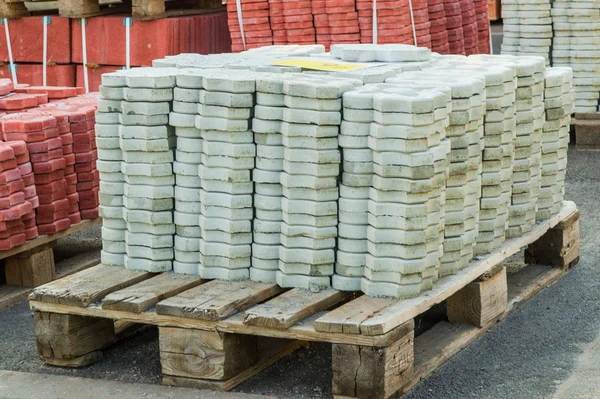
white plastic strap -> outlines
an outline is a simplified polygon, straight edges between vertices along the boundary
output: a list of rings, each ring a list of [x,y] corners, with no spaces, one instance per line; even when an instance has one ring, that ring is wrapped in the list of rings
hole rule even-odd
[[[48,37],[48,26],[50,22],[50,16],[42,16],[43,32],[43,86],[47,86],[47,57]]]
[[[7,45],[9,60],[9,67],[12,75],[12,79],[14,84],[18,84],[16,69],[14,63],[11,43],[10,36],[9,28],[8,23],[9,25],[9,20],[6,18],[4,18],[3,21],[5,29],[5,33]]]
[[[373,18],[372,22],[373,28],[372,27],[373,40],[373,44],[377,44],[378,42],[378,28],[377,7],[377,1],[373,0]]]
[[[416,26],[415,28],[414,18],[414,14],[412,4],[412,0],[409,0],[409,6],[411,22],[412,29],[413,33],[414,45],[416,46],[418,45],[417,41]]]
[[[237,15],[238,23],[240,27],[240,32],[243,46],[244,50],[247,50],[245,38],[244,26],[243,22],[242,13],[242,7],[241,0],[236,0]]]
[[[489,24],[489,38],[490,54],[494,54],[493,46],[493,42],[492,33],[491,24]]]
[[[131,44],[130,37],[130,28],[132,24],[132,18],[127,16],[124,20],[126,35],[126,69],[130,69],[130,48]]]
[[[87,68],[87,55],[86,34],[86,18],[80,18],[82,33],[82,52],[83,64],[84,84],[86,93],[90,92],[89,91],[88,69]]]

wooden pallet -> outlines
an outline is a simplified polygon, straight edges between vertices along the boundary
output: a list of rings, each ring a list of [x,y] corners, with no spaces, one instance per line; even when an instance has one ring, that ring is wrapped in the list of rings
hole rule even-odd
[[[56,279],[57,274],[55,269],[53,247],[57,240],[86,229],[100,223],[100,219],[85,220],[67,229],[56,234],[40,236],[8,251],[0,251],[0,272],[4,273],[0,281],[4,281],[6,285],[0,285],[0,310],[26,299],[32,288],[45,284]]]
[[[490,21],[499,21],[501,18],[501,0],[488,0],[488,16]]]
[[[600,150],[600,112],[595,112],[593,113],[576,113],[571,123],[571,125],[575,133],[576,150],[592,151],[596,151]]]
[[[198,277],[170,274],[154,274],[101,265],[35,289],[30,298],[30,305],[35,314],[38,355],[46,362],[55,365],[78,367],[97,361],[103,356],[101,349],[115,342],[114,322],[157,325],[164,384],[228,390],[299,347],[302,341],[332,343],[333,393],[338,398],[386,398],[409,389],[445,361],[482,334],[510,311],[564,274],[569,266],[576,263],[579,255],[578,212],[574,203],[564,202],[559,215],[538,224],[525,236],[509,240],[496,252],[475,261],[455,275],[441,278],[431,290],[416,298],[401,300],[375,298],[330,290],[314,293],[299,289],[285,290],[275,285],[250,282],[205,281]],[[448,322],[442,322],[414,339],[414,320],[442,301],[446,303]],[[532,265],[508,277],[502,264],[505,259],[519,252],[525,246],[527,260],[544,262],[547,266]]]
[[[125,14],[132,15],[134,19],[149,20],[174,16],[200,14],[222,9],[222,0],[50,0],[31,0],[23,3],[26,11],[32,14],[53,14],[57,13],[61,16],[71,18],[83,18],[111,14]]]

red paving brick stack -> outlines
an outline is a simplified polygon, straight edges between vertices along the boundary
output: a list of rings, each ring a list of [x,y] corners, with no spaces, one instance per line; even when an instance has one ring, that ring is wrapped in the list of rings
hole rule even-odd
[[[150,66],[153,60],[180,53],[196,53],[205,54],[231,52],[231,42],[225,9],[199,15],[185,16],[146,21],[134,20],[130,28],[130,66]],[[78,20],[51,16],[47,29],[48,34],[47,71],[47,86],[84,86],[82,27]],[[86,31],[87,66],[90,91],[97,91],[103,73],[112,72],[126,65],[126,31],[123,14],[87,18]],[[9,20],[8,26],[18,82],[33,85],[43,85],[43,16],[32,16]],[[9,63],[8,49],[4,27],[0,31],[0,78],[12,78]],[[267,14],[266,28],[270,31]],[[110,38],[110,46],[105,45]]]
[[[378,44],[415,44],[443,54],[464,54],[489,53],[489,21],[485,0],[374,0],[241,0],[241,13],[244,29],[245,49],[239,22],[236,1],[228,1],[228,19],[234,52],[274,44],[324,44],[328,49],[331,44],[342,43],[374,43],[376,32]]]
[[[98,218],[98,196],[99,176],[96,166],[97,153],[95,148],[94,119],[96,98],[94,94],[80,95],[81,89],[70,87],[38,87],[18,85],[16,92],[9,96],[0,98],[0,154],[2,161],[0,167],[0,250],[8,250],[40,235],[58,233],[85,219]],[[0,95],[6,95],[13,89],[11,81],[5,79],[0,81]]]

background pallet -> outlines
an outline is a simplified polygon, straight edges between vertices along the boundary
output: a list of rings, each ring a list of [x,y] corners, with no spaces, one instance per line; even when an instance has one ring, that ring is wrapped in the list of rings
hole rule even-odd
[[[5,12],[10,14],[0,14],[6,17],[20,17],[30,13],[36,15],[52,13],[57,13],[63,17],[74,18],[80,18],[119,13],[132,15],[136,19],[155,19],[173,16],[197,14],[223,7],[220,0],[55,0],[51,1],[43,0],[33,0],[20,3],[20,6],[13,6]]]
[[[575,133],[576,150],[590,150],[595,151],[600,150],[600,112],[593,113],[576,113],[571,123]]]
[[[397,300],[362,296],[358,293],[341,293],[331,290],[314,293],[299,289],[285,290],[275,285],[250,282],[206,281],[197,276],[183,276],[170,273],[154,274],[101,265],[36,289],[30,297],[30,305],[35,313],[38,354],[46,363],[64,366],[79,367],[100,360],[103,348],[115,343],[114,322],[159,325],[159,346],[164,383],[169,384],[228,390],[299,347],[299,340],[332,343],[333,394],[337,397],[385,399],[396,393],[408,390],[450,357],[472,342],[519,305],[562,276],[578,259],[578,228],[579,214],[572,202],[565,202],[559,215],[537,225],[525,236],[510,240],[495,253],[474,262],[459,274],[441,279],[431,292],[416,298]],[[548,265],[532,265],[509,277],[502,262],[528,246],[526,258],[552,263]],[[445,305],[445,319],[415,338],[415,320],[426,317],[437,304]],[[539,257],[542,248],[546,257]]]

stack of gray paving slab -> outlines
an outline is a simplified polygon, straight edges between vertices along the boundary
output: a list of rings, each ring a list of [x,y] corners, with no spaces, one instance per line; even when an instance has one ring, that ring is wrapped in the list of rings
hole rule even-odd
[[[371,296],[411,297],[431,288],[438,277],[443,247],[443,227],[445,204],[445,184],[447,177],[450,142],[444,136],[448,123],[450,91],[390,84],[383,87],[376,87],[370,104],[364,101],[365,113],[372,107],[373,118],[369,138],[369,148],[373,151],[374,173],[368,201],[367,252],[363,279],[361,283],[362,291]]]
[[[100,175],[99,202],[99,215],[103,218],[102,235],[103,247],[101,253],[101,260],[103,264],[117,266],[125,266],[125,240],[126,224],[123,218],[124,177],[122,173],[122,154],[119,143],[119,123],[122,110],[123,89],[126,85],[125,74],[121,71],[102,75],[101,97],[98,101],[95,130],[98,153],[97,167]]]
[[[253,186],[251,175],[254,164],[256,150],[250,125],[254,104],[257,73],[244,71],[214,70],[198,70],[198,84],[201,84],[199,114],[196,118],[196,128],[201,129],[202,147],[200,170],[201,187],[200,192],[200,227],[201,231],[200,248],[200,276],[210,279],[239,280],[248,279],[251,257],[253,206]]]
[[[466,73],[449,66],[442,66],[438,68],[403,74],[385,81],[392,83],[421,79],[429,84],[433,82],[451,87],[452,100],[449,124],[446,133],[451,142],[452,148],[450,155],[449,176],[446,185],[446,204],[444,237],[444,252],[440,269],[440,276],[452,274],[467,266],[473,256],[473,249],[478,232],[479,200],[481,193],[481,168],[483,125],[483,116],[485,112],[485,78],[479,73]]]
[[[126,223],[125,241],[126,245],[125,266],[129,269],[159,272],[172,270],[172,263],[174,255],[173,244],[173,236],[175,229],[173,218],[174,178],[173,171],[174,151],[176,140],[173,130],[169,125],[169,116],[175,83],[175,69],[138,68],[126,72],[126,86],[123,90],[122,112],[120,116],[119,139],[123,157],[122,170],[124,177],[123,218]]]
[[[573,89],[573,71],[569,68],[556,67],[546,69],[545,86],[545,96],[544,100],[546,117],[543,130],[542,141],[542,159],[540,193],[536,217],[537,221],[545,220],[559,213],[564,193],[564,184],[567,161],[567,152],[569,140],[569,126],[573,109],[574,94]]]
[[[194,124],[199,111],[201,85],[193,71],[183,69],[177,72],[176,81],[177,86],[173,89],[173,98],[172,111],[169,117],[169,125],[174,128],[177,141],[173,171],[175,176],[174,199],[174,221],[175,225],[173,270],[178,273],[195,275],[199,273],[200,257],[200,240],[201,236],[200,223],[200,211],[201,207],[200,196],[201,183],[199,166],[201,162],[202,145],[201,132]]]
[[[515,69],[499,65],[493,65],[470,57],[453,62],[457,69],[463,71],[471,73],[481,73],[486,79],[486,97],[485,106],[482,169],[480,209],[478,233],[474,250],[475,255],[487,254],[500,247],[505,240],[508,226],[508,210],[510,203],[512,184],[512,169],[514,153],[514,142],[516,124],[515,93],[517,83]]]
[[[502,54],[543,56],[546,61],[546,65],[550,65],[553,33],[552,25],[553,19],[551,16],[551,0],[502,0],[502,12],[504,35],[501,49]]]
[[[341,98],[343,93],[363,84],[357,80],[314,74],[286,74],[283,86],[285,106],[282,116],[283,121],[282,128],[284,153],[281,180],[283,188],[281,238],[279,269],[276,275],[276,282],[283,287],[295,287],[311,289],[330,286],[334,269],[338,214],[338,178],[341,159],[338,144],[339,129],[341,121]]]
[[[255,166],[252,177],[254,184],[254,210],[252,254],[252,265],[250,269],[250,278],[254,281],[272,283],[276,282],[276,273],[279,269],[279,254],[281,242],[281,230],[283,219],[282,206],[283,188],[281,184],[281,175],[283,171],[284,151],[282,130],[283,118],[283,110],[285,106],[285,97],[283,93],[283,81],[281,77],[269,77],[265,76],[257,79],[256,84],[256,103],[252,125],[256,154]]]
[[[575,112],[597,112],[600,95],[600,2],[593,0],[580,0],[576,1],[554,0],[552,7],[552,14],[554,30],[554,36],[552,54],[552,66],[567,66],[573,69],[573,82],[575,94]]]

